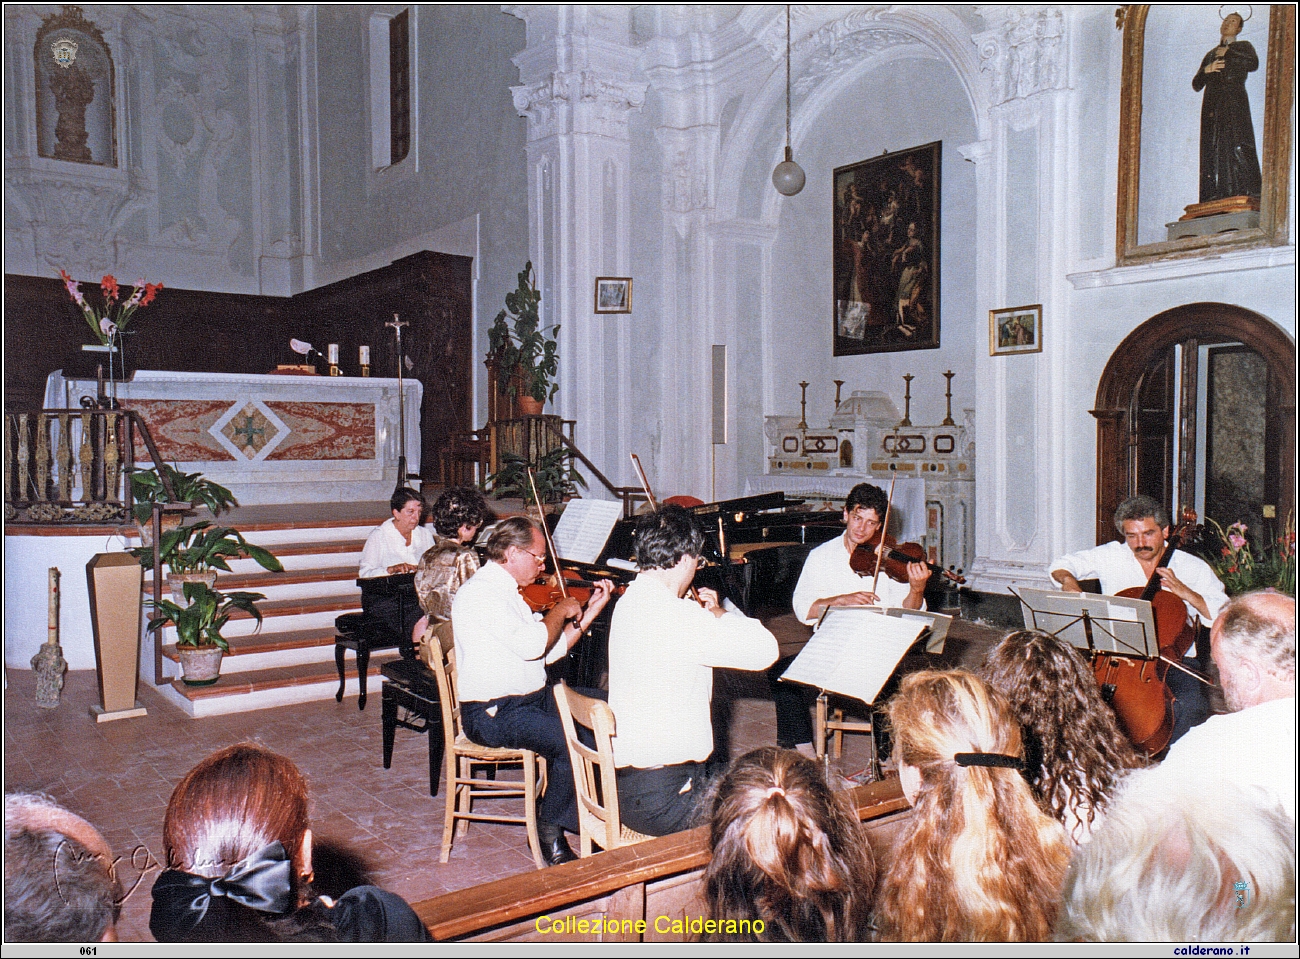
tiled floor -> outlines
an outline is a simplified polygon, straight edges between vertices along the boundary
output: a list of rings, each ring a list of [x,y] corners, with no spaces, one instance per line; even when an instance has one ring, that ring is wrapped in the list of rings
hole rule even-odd
[[[371,881],[413,902],[534,868],[521,827],[478,823],[454,846],[449,864],[439,863],[445,793],[428,796],[426,737],[399,729],[391,770],[382,768],[380,701],[376,689],[363,713],[352,698],[197,720],[190,719],[145,687],[139,694],[149,716],[97,725],[87,713],[98,697],[93,671],[68,673],[60,707],[46,710],[35,706],[33,673],[12,669],[5,695],[5,791],[44,791],[99,827],[122,860],[118,867],[126,888],[140,881],[125,903],[119,929],[122,940],[149,940],[150,891],[162,855],[161,826],[172,787],[200,758],[232,743],[252,739],[291,758],[307,776],[311,791],[311,822],[316,839],[318,888],[330,892],[329,860],[352,867],[352,879],[339,881],[347,889],[359,870]],[[730,716],[731,755],[775,741],[775,715],[761,678],[720,671],[716,706]],[[864,765],[863,737],[849,736],[841,768],[850,772]],[[945,661],[982,659],[982,646],[950,651]]]

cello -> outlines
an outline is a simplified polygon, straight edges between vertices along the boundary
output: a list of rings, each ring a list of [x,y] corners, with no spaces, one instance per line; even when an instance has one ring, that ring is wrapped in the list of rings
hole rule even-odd
[[[1115,595],[1150,602],[1156,624],[1158,656],[1148,657],[1100,653],[1093,658],[1093,669],[1098,685],[1114,710],[1121,727],[1134,745],[1150,756],[1155,756],[1168,747],[1173,732],[1175,696],[1164,681],[1170,665],[1185,669],[1178,661],[1196,639],[1196,624],[1189,622],[1186,604],[1172,592],[1164,589],[1158,572],[1153,572],[1146,586],[1128,588]],[[1196,514],[1189,507],[1183,511],[1183,521],[1170,535],[1156,569],[1167,567],[1175,552],[1196,529]]]

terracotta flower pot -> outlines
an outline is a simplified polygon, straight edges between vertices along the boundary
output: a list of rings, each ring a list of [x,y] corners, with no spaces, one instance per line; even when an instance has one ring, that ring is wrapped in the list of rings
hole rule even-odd
[[[219,679],[223,651],[218,645],[208,647],[178,647],[178,654],[181,664],[183,681],[188,685],[197,686],[211,685]]]
[[[544,404],[530,395],[522,394],[517,398],[519,409],[521,414],[527,416],[534,416],[541,415],[543,410]]]

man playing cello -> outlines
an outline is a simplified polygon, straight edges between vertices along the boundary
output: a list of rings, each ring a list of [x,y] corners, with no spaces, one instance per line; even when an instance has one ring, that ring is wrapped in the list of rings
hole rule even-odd
[[[1062,556],[1050,565],[1050,575],[1065,591],[1081,592],[1080,579],[1099,578],[1103,594],[1113,594],[1128,588],[1145,586],[1152,576],[1158,575],[1163,589],[1172,593],[1187,606],[1189,620],[1195,617],[1208,629],[1227,599],[1222,584],[1207,563],[1184,551],[1175,551],[1166,568],[1157,566],[1165,552],[1170,531],[1170,515],[1165,508],[1150,496],[1136,496],[1121,503],[1114,515],[1115,528],[1125,539]],[[1181,670],[1170,667],[1164,680],[1175,697],[1172,742],[1207,719],[1211,712],[1203,683]],[[1198,671],[1201,667],[1196,643],[1184,654],[1183,665]]]

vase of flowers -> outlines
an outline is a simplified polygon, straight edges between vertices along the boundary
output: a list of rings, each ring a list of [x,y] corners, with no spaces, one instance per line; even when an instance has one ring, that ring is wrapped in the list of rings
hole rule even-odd
[[[1272,538],[1252,532],[1243,522],[1232,523],[1226,530],[1214,520],[1209,520],[1220,540],[1219,554],[1212,566],[1230,596],[1266,588],[1272,588],[1291,596],[1295,596],[1296,578],[1296,532],[1292,516],[1279,536]]]
[[[60,269],[59,273],[69,295],[79,308],[97,342],[82,346],[82,351],[92,355],[92,365],[106,366],[108,380],[125,379],[122,355],[122,338],[136,312],[151,303],[163,286],[139,280],[129,296],[124,296],[124,291],[113,275],[105,275],[99,285],[101,304],[95,304],[82,293],[80,286],[66,271]]]

